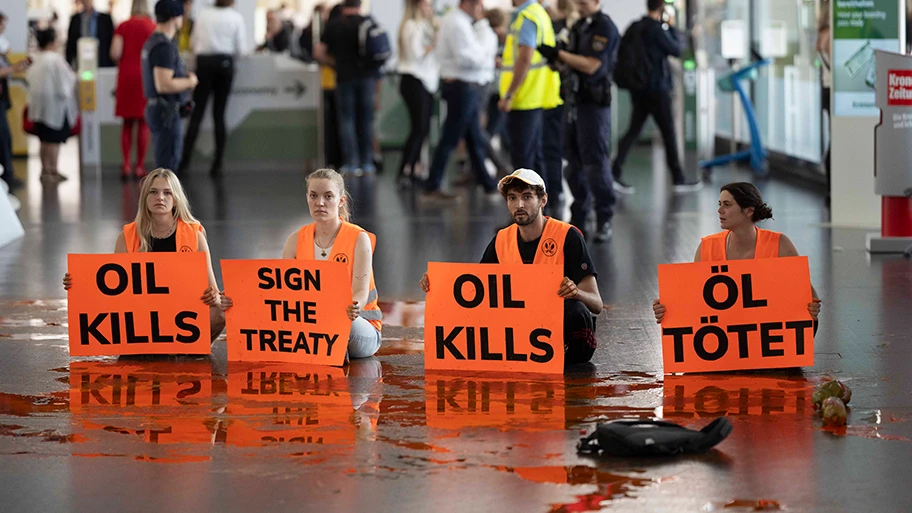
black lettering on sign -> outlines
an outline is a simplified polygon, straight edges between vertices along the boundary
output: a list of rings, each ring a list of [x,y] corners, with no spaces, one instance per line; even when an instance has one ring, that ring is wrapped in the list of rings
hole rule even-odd
[[[480,306],[484,300],[485,294],[484,285],[480,277],[468,273],[458,276],[454,283],[454,297],[457,303],[464,308],[474,308]],[[524,300],[513,300],[511,275],[501,275],[503,295],[503,308],[525,308]],[[500,308],[499,296],[501,288],[498,284],[498,275],[491,274],[487,276],[488,282],[488,289],[487,293],[490,308]],[[467,299],[464,293],[464,286],[470,282],[474,287],[474,295],[471,299]]]
[[[728,339],[727,335],[723,329],[714,325],[710,325],[701,327],[696,333],[694,339],[694,348],[698,357],[706,361],[714,361],[720,359],[725,355],[728,349]],[[717,347],[715,351],[711,352],[706,350],[705,339],[710,334],[715,335],[717,342]]]
[[[742,286],[743,304],[744,308],[755,308],[767,306],[767,300],[763,299],[754,299],[753,296],[751,275],[745,273],[742,277]]]
[[[744,359],[749,357],[748,340],[748,333],[756,331],[758,329],[756,324],[746,324],[742,325],[733,325],[727,327],[727,333],[738,333],[739,357]]]
[[[160,330],[159,313],[154,311],[151,314],[152,338],[152,343],[170,343],[174,341],[174,337],[170,335],[161,335]]]
[[[192,343],[197,342],[200,338],[201,332],[199,327],[192,323],[188,322],[188,320],[196,320],[198,316],[197,312],[183,311],[178,313],[175,319],[175,323],[178,329],[186,331],[188,334],[177,333],[176,341],[183,343]]]
[[[550,343],[551,331],[543,328],[534,329],[530,334],[530,344],[535,348],[543,351],[543,354],[530,354],[530,360],[536,363],[548,363],[554,356],[554,349]]]
[[[98,331],[98,327],[105,319],[109,315],[106,313],[98,314],[90,324],[88,320],[88,314],[82,312],[79,316],[80,342],[81,345],[89,345],[89,336],[91,336],[101,344],[105,345],[109,345],[111,342]]]
[[[693,328],[689,327],[683,327],[681,328],[663,328],[663,336],[671,335],[673,337],[674,359],[675,363],[680,363],[684,361],[684,353],[683,348],[684,340],[684,335],[689,335],[693,334]]]
[[[528,361],[528,356],[523,353],[516,354],[514,348],[514,337],[513,328],[507,326],[505,335],[506,341],[506,357],[507,361]]]
[[[503,354],[490,352],[489,347],[488,327],[480,327],[481,360],[486,361],[501,361],[504,359]],[[473,327],[468,329],[473,330]]]
[[[453,340],[463,331],[464,327],[459,326],[452,329],[448,335],[444,336],[444,328],[441,326],[436,326],[436,351],[437,359],[445,359],[445,350],[449,352],[452,356],[458,360],[465,360],[466,358],[453,343]],[[474,342],[470,345],[474,348]]]
[[[303,270],[303,275],[301,270],[296,268],[287,269],[283,271],[279,268],[274,269],[263,267],[257,270],[257,275],[259,279],[258,288],[265,290],[278,289],[284,288],[297,291],[302,290],[312,290],[321,291],[320,275],[320,271]]]
[[[122,266],[112,263],[101,265],[96,274],[96,285],[99,291],[108,296],[115,296],[121,294],[126,290],[128,283],[128,278],[126,270]],[[116,274],[117,280],[115,287],[108,287],[106,281],[106,276],[111,270]]]
[[[779,322],[772,322],[768,323],[760,323],[761,345],[761,353],[763,357],[767,357],[784,356],[784,349],[774,349],[770,346],[775,343],[781,343],[783,340],[783,336],[781,335],[771,333],[772,330],[781,330],[783,327],[783,323]]]
[[[704,301],[707,305],[715,310],[726,310],[732,307],[736,304],[738,297],[738,290],[737,283],[729,276],[723,274],[711,276],[704,285],[703,292]],[[721,301],[717,301],[714,294],[716,286],[722,284],[725,288],[725,298]],[[715,272],[716,267],[712,266]]]
[[[484,286],[480,279],[476,276],[468,274],[458,276],[454,283],[454,297],[457,303],[464,308],[474,308],[480,305],[484,298]],[[465,299],[463,292],[463,286],[467,283],[471,283],[474,287],[475,295],[471,301]]]
[[[802,321],[794,321],[785,323],[786,329],[792,329],[795,331],[796,341],[796,355],[805,355],[805,330],[811,329],[813,335],[813,328],[814,322],[811,320],[806,320]]]

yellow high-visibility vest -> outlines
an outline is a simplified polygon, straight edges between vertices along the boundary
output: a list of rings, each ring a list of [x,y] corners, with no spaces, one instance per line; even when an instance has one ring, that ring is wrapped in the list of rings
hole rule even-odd
[[[540,53],[536,50],[533,55],[529,70],[522,84],[514,94],[510,110],[529,110],[541,108],[550,109],[562,104],[560,96],[560,76],[558,72],[551,69]],[[499,92],[502,98],[506,95],[512,81],[515,58],[518,52],[518,34],[524,21],[536,23],[537,45],[555,46],[556,40],[551,20],[546,11],[539,3],[533,3],[521,11],[510,27],[503,53]]]

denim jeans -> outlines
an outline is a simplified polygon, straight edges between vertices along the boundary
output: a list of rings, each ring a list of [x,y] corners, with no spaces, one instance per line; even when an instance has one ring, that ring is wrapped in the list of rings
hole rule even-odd
[[[441,135],[434,154],[426,186],[429,193],[440,189],[446,167],[452,152],[464,137],[476,180],[488,191],[496,190],[496,184],[487,172],[485,165],[485,139],[480,125],[481,87],[459,81],[442,83],[442,96],[447,105],[447,111]]]
[[[148,102],[145,111],[146,122],[151,132],[154,148],[155,163],[156,167],[168,169],[177,172],[182,148],[182,126],[179,114],[173,104],[159,100]]]
[[[371,77],[337,83],[336,94],[339,137],[341,146],[343,167],[353,170],[360,168],[366,170],[373,170],[373,132],[374,102],[376,79]]]
[[[349,340],[348,347],[349,358],[365,358],[373,355],[379,350],[381,343],[381,333],[375,327],[362,317],[358,317],[352,323]]]

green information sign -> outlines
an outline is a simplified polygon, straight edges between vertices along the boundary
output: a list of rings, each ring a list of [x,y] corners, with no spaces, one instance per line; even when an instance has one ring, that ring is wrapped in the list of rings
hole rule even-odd
[[[879,111],[875,102],[876,73],[875,64],[875,50],[900,51],[900,11],[904,4],[903,0],[832,0],[832,30],[833,34],[832,59],[834,116],[879,116]]]

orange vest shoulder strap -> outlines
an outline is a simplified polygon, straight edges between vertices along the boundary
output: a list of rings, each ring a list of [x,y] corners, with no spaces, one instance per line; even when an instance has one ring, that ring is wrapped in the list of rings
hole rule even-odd
[[[700,262],[717,261],[723,261],[727,259],[726,248],[726,243],[729,230],[721,232],[701,238],[701,255]]]
[[[521,264],[522,260],[518,250],[517,239],[518,226],[514,223],[507,227],[498,231],[495,241],[495,249],[499,264]]]
[[[534,264],[556,264],[563,265],[564,261],[564,247],[567,235],[570,229],[575,229],[572,225],[552,218],[546,218],[546,222],[544,228],[534,260]]]
[[[314,242],[315,224],[311,223],[302,227],[298,233],[298,239],[296,249],[295,258],[303,260],[314,260]]]
[[[755,252],[755,258],[777,258],[779,255],[779,249],[781,233],[757,228],[757,240]]]
[[[126,251],[129,253],[138,252],[140,245],[140,239],[137,233],[136,224],[134,221],[124,226],[123,231],[125,241]]]
[[[198,233],[202,233],[202,225],[198,223],[186,223],[178,218],[176,233],[176,246],[177,252],[196,252],[199,246]]]

